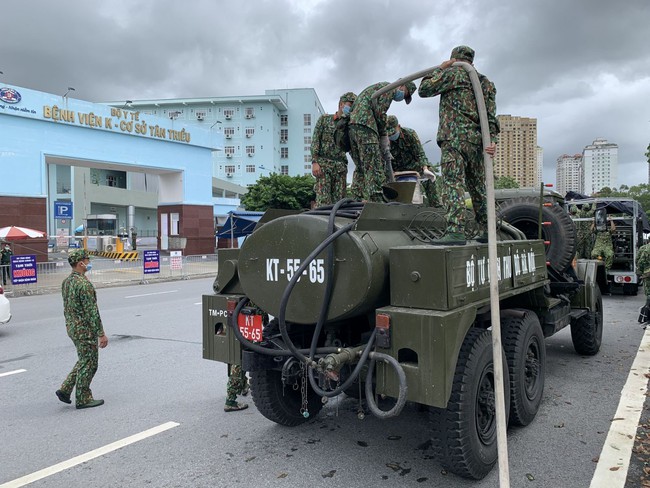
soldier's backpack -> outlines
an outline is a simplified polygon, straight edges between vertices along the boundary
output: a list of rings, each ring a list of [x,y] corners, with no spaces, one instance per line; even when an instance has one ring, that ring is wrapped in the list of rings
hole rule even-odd
[[[349,116],[343,116],[336,120],[334,135],[334,142],[338,148],[345,152],[351,152],[351,147],[349,129]]]

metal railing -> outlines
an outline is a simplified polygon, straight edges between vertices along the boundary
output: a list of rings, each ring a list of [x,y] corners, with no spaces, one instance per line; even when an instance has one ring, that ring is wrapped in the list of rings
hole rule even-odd
[[[126,261],[97,258],[93,258],[93,268],[86,275],[96,288],[133,284],[143,284],[160,281],[166,281],[204,277],[216,277],[218,266],[216,253],[197,255],[183,256],[181,261],[176,260],[172,261],[169,256],[160,256],[159,273],[145,273],[142,258],[132,261]],[[62,282],[71,272],[70,266],[66,260],[37,263],[37,283],[12,284],[10,279],[9,266],[5,266],[0,267],[0,276],[2,267],[9,273],[4,289],[5,293],[10,296],[17,296],[60,292]]]

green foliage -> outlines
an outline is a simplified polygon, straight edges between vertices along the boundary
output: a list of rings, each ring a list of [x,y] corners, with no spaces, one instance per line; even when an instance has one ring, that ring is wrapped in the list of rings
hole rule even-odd
[[[592,196],[599,197],[620,197],[633,199],[639,202],[646,213],[650,213],[650,184],[642,184],[636,185],[629,187],[623,184],[619,189],[615,188],[605,187]]]
[[[311,202],[315,199],[314,186],[314,178],[309,175],[291,177],[291,176],[272,173],[271,175],[260,177],[254,185],[250,186],[247,193],[242,197],[241,202],[245,209],[251,211],[264,211],[269,208],[299,210],[310,208]]]
[[[521,188],[519,184],[514,178],[507,176],[502,176],[495,179],[495,189]]]

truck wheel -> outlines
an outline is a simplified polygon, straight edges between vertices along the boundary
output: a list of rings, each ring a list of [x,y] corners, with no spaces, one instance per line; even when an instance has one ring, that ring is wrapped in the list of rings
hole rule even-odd
[[[293,427],[304,423],[316,416],[322,408],[323,404],[320,397],[312,390],[311,386],[307,382],[307,400],[309,416],[305,417],[301,412],[302,398],[300,386],[296,389],[290,384],[283,386],[281,378],[282,372],[274,370],[264,370],[250,373],[251,392],[255,405],[261,414],[270,420],[284,426]]]
[[[522,426],[528,425],[535,417],[539,408],[543,395],[545,379],[545,367],[546,355],[544,337],[538,317],[535,313],[525,310],[517,310],[525,314],[521,317],[504,315],[501,319],[501,327],[503,339],[503,344],[508,364],[510,388],[510,422]]]
[[[565,210],[559,205],[555,203],[549,207],[542,207],[542,221],[551,222],[551,225],[542,227],[542,239],[550,242],[546,247],[546,255],[551,267],[561,273],[571,264],[575,255],[576,243],[576,234],[575,225]],[[526,197],[520,197],[503,201],[498,208],[498,215],[525,234],[528,239],[538,239],[539,206],[538,199]]]
[[[461,348],[456,367],[451,395],[446,409],[432,408],[431,412],[433,444],[437,456],[444,468],[460,476],[480,480],[490,472],[497,460],[496,400],[494,393],[495,382],[491,344],[491,331],[470,328]],[[509,404],[509,382],[505,381],[506,421],[508,416]],[[504,377],[507,378],[507,364],[504,357]]]
[[[591,311],[579,318],[571,321],[571,336],[575,351],[579,354],[590,356],[597,354],[601,347],[603,327],[603,315],[602,296],[598,287],[594,287],[593,292],[595,295],[595,310]]]

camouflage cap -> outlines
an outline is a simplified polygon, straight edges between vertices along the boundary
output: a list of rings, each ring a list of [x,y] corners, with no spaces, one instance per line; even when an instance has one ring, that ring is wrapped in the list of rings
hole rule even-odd
[[[90,259],[90,255],[86,249],[78,249],[69,253],[68,257],[68,261],[71,266],[75,266],[79,262],[84,259]]]
[[[410,104],[412,97],[416,92],[417,91],[417,87],[415,83],[411,81],[407,83],[406,82],[405,86],[408,92],[408,93],[405,94],[405,100],[406,104]]]
[[[397,117],[393,115],[389,115],[387,119],[387,125],[386,127],[387,131],[387,135],[391,135],[394,134],[399,123]]]
[[[461,45],[454,48],[451,53],[450,59],[454,59],[466,61],[472,63],[475,55],[475,51],[470,47],[465,45]]]
[[[354,103],[357,97],[356,93],[350,92],[345,92],[340,98],[339,102],[341,103],[341,102],[345,103],[347,102]]]

